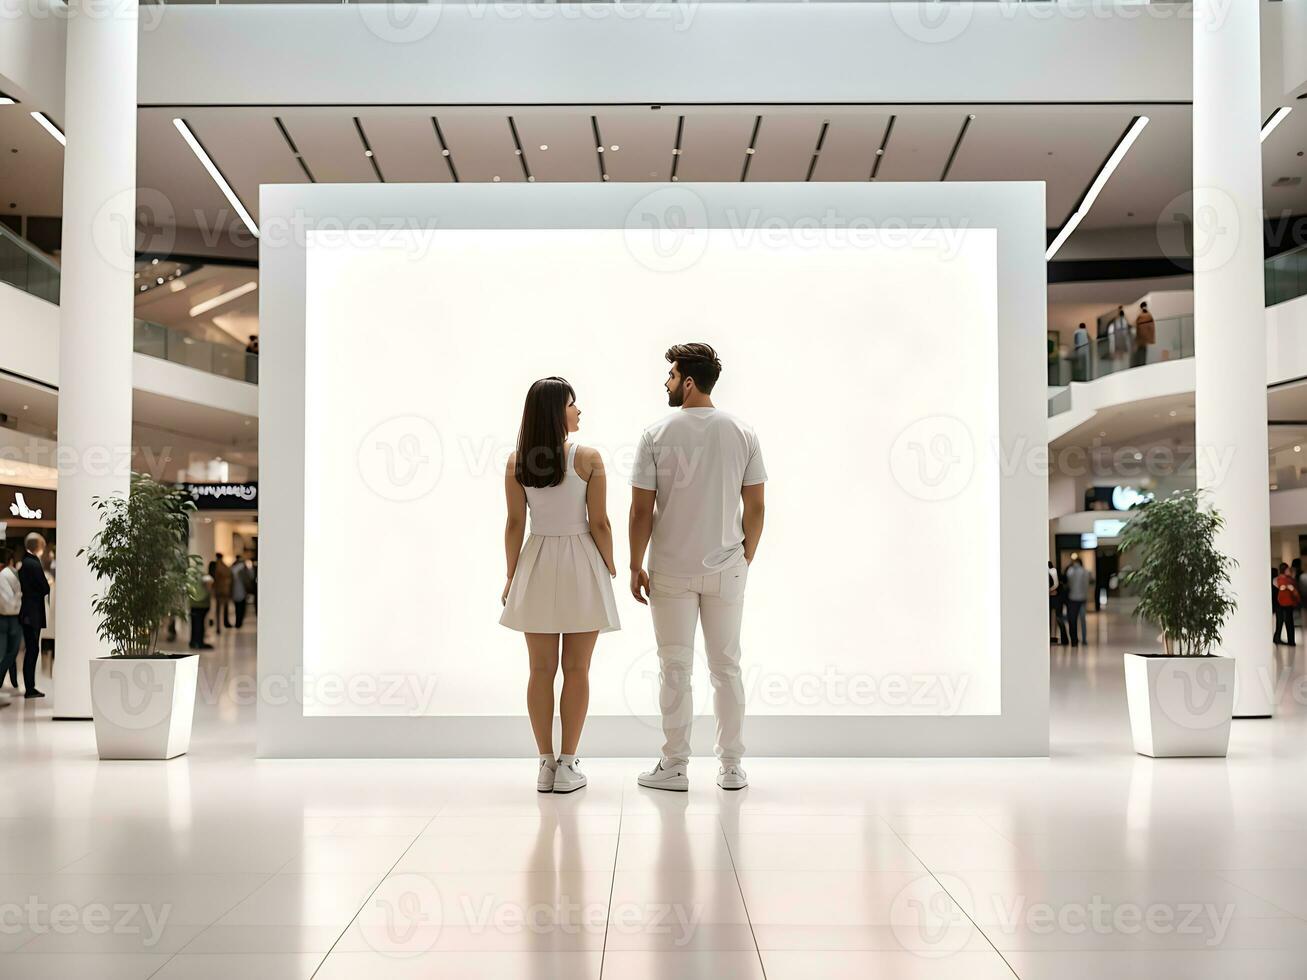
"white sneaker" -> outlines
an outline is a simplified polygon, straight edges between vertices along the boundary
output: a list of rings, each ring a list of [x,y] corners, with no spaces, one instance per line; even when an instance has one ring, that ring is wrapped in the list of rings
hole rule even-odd
[[[553,793],[570,793],[586,786],[588,781],[586,775],[579,770],[579,759],[573,759],[569,764],[560,764],[557,768],[553,785]]]
[[[720,769],[717,781],[719,787],[728,790],[738,790],[747,787],[748,783],[747,773],[738,765],[724,765]]]
[[[537,791],[543,793],[550,793],[554,791],[557,768],[557,764],[542,758],[539,767],[537,783]]]
[[[638,778],[639,785],[649,788],[683,792],[688,791],[688,780],[686,766],[682,764],[671,764],[661,758],[651,770],[640,774]]]

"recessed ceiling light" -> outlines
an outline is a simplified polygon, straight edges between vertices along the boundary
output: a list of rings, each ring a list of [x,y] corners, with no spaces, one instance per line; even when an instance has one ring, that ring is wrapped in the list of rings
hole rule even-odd
[[[365,149],[364,153],[366,157],[371,158],[374,156],[372,149]]]
[[[542,151],[547,151],[549,148],[548,144],[541,144],[538,148]]]
[[[1269,117],[1263,126],[1260,133],[1260,139],[1263,143],[1288,115],[1292,111],[1292,107],[1286,106],[1281,106]]]
[[[1297,453],[1301,452],[1301,445],[1295,445],[1293,446],[1293,450],[1296,454]]]
[[[158,265],[159,263],[159,259],[154,257],[151,261],[151,265]]]
[[[610,151],[616,152],[620,150],[620,145],[615,144],[610,146]]]
[[[1177,411],[1172,409],[1169,413],[1170,416],[1173,417],[1177,416]]]
[[[253,218],[246,209],[233,189],[218,169],[216,165],[194,135],[184,120],[180,118],[173,118],[173,124],[228,201],[237,212],[243,222],[255,238],[259,238],[259,230]]]
[[[501,178],[497,175],[496,175],[492,177],[493,181],[494,182],[500,182]]]
[[[1133,458],[1138,461],[1143,459],[1143,454],[1140,452],[1135,452]]]
[[[31,111],[30,116],[55,139],[62,145],[66,146],[66,138],[64,134],[43,112],[37,111]]]

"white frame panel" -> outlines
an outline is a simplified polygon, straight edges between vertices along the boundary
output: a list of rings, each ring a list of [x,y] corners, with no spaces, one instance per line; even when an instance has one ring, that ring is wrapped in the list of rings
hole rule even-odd
[[[908,184],[826,183],[690,184],[265,185],[261,194],[260,482],[261,486],[258,754],[263,757],[510,757],[531,754],[527,724],[519,717],[305,717],[295,683],[303,676],[306,233],[309,229],[372,228],[623,228],[637,206],[685,204],[691,226],[727,227],[740,212],[788,224],[836,221],[857,224],[997,229],[999,447],[977,447],[977,451],[1004,452],[999,507],[1002,711],[994,716],[762,716],[750,718],[747,731],[751,756],[1005,756],[1048,754],[1048,666],[1044,593],[1030,585],[1031,570],[1045,565],[1047,525],[1046,477],[1035,461],[1048,442],[1043,351],[1046,301],[1044,188],[1042,183]],[[656,719],[606,716],[587,721],[586,744],[611,756],[653,756],[661,740]],[[694,753],[710,753],[714,727],[708,721],[694,726]]]

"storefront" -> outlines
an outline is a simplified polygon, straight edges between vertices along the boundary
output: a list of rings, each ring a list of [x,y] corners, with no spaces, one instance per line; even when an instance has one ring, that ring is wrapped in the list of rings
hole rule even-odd
[[[197,508],[191,515],[190,546],[192,553],[199,555],[206,565],[220,553],[229,564],[239,554],[256,561],[258,556],[258,484],[254,482],[186,483],[178,485],[187,491]]]

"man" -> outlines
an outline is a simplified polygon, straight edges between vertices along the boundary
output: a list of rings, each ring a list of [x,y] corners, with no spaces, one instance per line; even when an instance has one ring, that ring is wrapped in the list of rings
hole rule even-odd
[[[1081,322],[1073,335],[1073,380],[1083,382],[1090,380],[1089,374],[1090,356],[1090,339],[1086,324]]]
[[[1084,567],[1078,555],[1074,556],[1071,563],[1066,570],[1067,606],[1067,619],[1069,623],[1071,647],[1078,647],[1085,630],[1081,620],[1089,593],[1090,573]]]
[[[720,788],[738,791],[748,784],[741,765],[744,693],[740,670],[740,636],[746,580],[763,528],[765,471],[757,436],[746,423],[716,408],[710,396],[722,369],[715,351],[705,343],[675,345],[664,355],[671,366],[665,384],[669,405],[678,410],[645,430],[640,439],[633,468],[630,521],[631,593],[641,604],[650,604],[660,663],[660,702],[665,740],[660,761],[637,780],[644,787],[686,792],[693,710],[691,680],[696,623],[701,619],[713,691]],[[653,538],[648,573],[643,567],[645,552]]]
[[[1289,564],[1281,563],[1278,567],[1279,574],[1275,580],[1276,598],[1275,616],[1276,622],[1274,637],[1274,643],[1278,645],[1284,642],[1281,638],[1283,628],[1287,627],[1287,645],[1295,646],[1295,628],[1293,614],[1299,603],[1299,594],[1296,582],[1289,572]]]
[[[22,589],[17,573],[18,557],[16,550],[3,549],[0,559],[4,565],[0,569],[0,684],[6,674],[10,674],[12,686],[17,689],[16,671],[17,659],[22,640],[22,629],[18,619],[21,611]]]
[[[41,559],[46,547],[45,539],[39,533],[31,532],[24,539],[25,553],[18,574],[22,593],[19,618],[24,638],[25,656],[23,665],[24,693],[25,698],[41,698],[46,696],[36,688],[37,667],[39,659],[41,630],[47,626],[45,604],[50,588]]]
[[[1135,325],[1135,344],[1131,360],[1131,366],[1142,366],[1148,363],[1148,348],[1155,343],[1156,337],[1155,319],[1147,307],[1147,303],[1140,303],[1140,312]]]
[[[233,604],[235,608],[235,629],[239,630],[243,626],[248,599],[252,588],[252,573],[243,553],[235,561],[231,567],[232,589],[231,595]]]
[[[223,553],[216,553],[213,572],[214,582],[214,597],[216,601],[216,607],[214,611],[215,629],[219,634],[224,627],[229,629],[233,627],[229,616],[233,587],[233,579],[231,567],[226,564]]]

